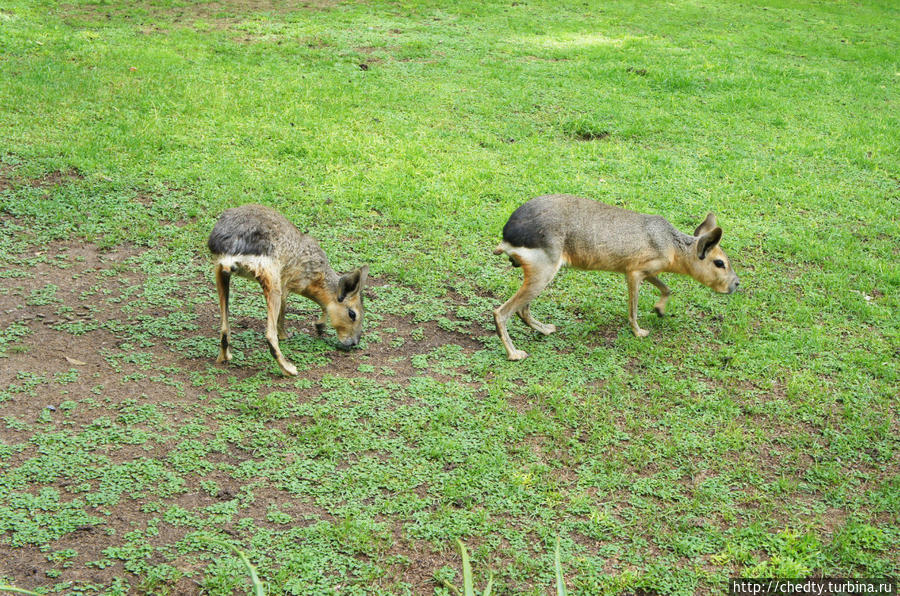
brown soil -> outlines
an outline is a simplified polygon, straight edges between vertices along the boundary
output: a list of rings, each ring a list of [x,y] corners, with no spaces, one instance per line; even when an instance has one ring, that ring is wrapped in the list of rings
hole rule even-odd
[[[13,186],[12,175],[13,168],[8,165],[0,163],[0,192],[12,187]]]
[[[7,189],[26,184],[36,188],[46,188],[70,183],[84,178],[82,174],[74,168],[70,168],[64,171],[56,170],[38,178],[26,179],[16,176],[16,167],[9,165],[0,163],[0,192]]]
[[[69,19],[90,21],[120,19],[134,20],[138,23],[154,21],[154,29],[143,31],[149,34],[157,30],[155,24],[190,25],[200,21],[222,28],[226,28],[238,22],[246,20],[256,14],[284,14],[305,10],[327,10],[337,5],[337,0],[223,0],[188,2],[170,6],[147,0],[140,0],[121,7],[114,3],[62,4],[59,9],[63,16]],[[134,14],[145,14],[147,18],[136,18]]]
[[[28,326],[30,333],[6,348],[7,356],[0,359],[0,389],[16,386],[31,374],[51,379],[78,370],[78,379],[65,384],[43,383],[35,394],[13,392],[0,406],[0,418],[13,419],[31,426],[48,413],[55,422],[64,421],[73,434],[83,433],[100,416],[116,417],[118,407],[128,400],[155,405],[168,416],[166,423],[179,426],[196,415],[208,395],[191,384],[191,373],[207,374],[213,360],[189,358],[160,342],[151,347],[134,349],[152,354],[152,368],[109,359],[109,354],[120,354],[128,336],[104,328],[104,324],[126,321],[135,314],[127,309],[129,300],[113,301],[125,291],[142,283],[142,274],[125,263],[142,252],[126,245],[107,252],[90,245],[59,243],[36,248],[28,277],[0,277],[0,330],[15,324]],[[47,553],[32,545],[14,548],[0,540],[0,561],[4,561],[2,574],[20,588],[34,589],[65,581],[109,586],[115,577],[124,577],[141,593],[139,578],[125,570],[120,560],[103,569],[85,564],[103,559],[105,548],[125,545],[125,534],[148,526],[161,512],[140,510],[149,499],[133,499],[123,494],[119,503],[84,510],[102,520],[99,526],[89,524],[50,543],[52,552],[72,548],[78,553],[67,568],[48,562]],[[360,377],[359,364],[371,364],[376,370],[367,377],[403,384],[411,377],[425,374],[444,381],[461,379],[412,367],[411,357],[449,343],[460,345],[467,354],[485,348],[481,338],[490,332],[473,326],[463,333],[447,331],[433,322],[414,323],[400,316],[384,315],[378,329],[396,329],[366,349],[325,353],[330,363],[300,373],[315,383],[326,376]],[[238,447],[226,453],[211,453],[206,459],[217,467],[202,475],[184,475],[197,481],[163,502],[164,509],[174,505],[193,511],[242,497],[242,484],[226,471],[252,457],[251,450]],[[433,592],[433,573],[444,565],[458,565],[455,551],[436,552],[429,542],[404,537],[401,526],[394,526],[385,553],[404,556],[410,562],[393,566],[379,583],[408,582],[416,594]],[[274,502],[300,525],[334,518],[307,497],[300,497],[256,479],[252,497],[243,503],[235,520],[247,517],[266,527],[268,507]],[[93,452],[106,456],[113,465],[151,458],[164,463],[180,439],[156,437],[142,444],[109,444]],[[199,594],[204,561],[198,562],[194,553],[165,561],[155,552],[155,563],[165,562],[192,576],[179,579],[170,589],[179,594]],[[0,463],[0,474],[38,455],[37,447],[27,442],[32,430],[15,430],[1,424],[0,443],[26,446]],[[196,306],[199,330],[188,335],[205,335],[215,345],[219,313],[212,288],[209,303]],[[153,547],[173,546],[194,529],[161,521],[158,535],[147,540]],[[293,380],[274,375],[262,391],[294,391],[300,400],[310,400],[320,389],[297,391]],[[247,363],[248,348],[243,361],[223,366],[238,381],[261,372],[257,360]],[[40,486],[56,488],[63,503],[79,498],[74,479],[63,477]],[[259,334],[258,349],[264,353],[263,320],[239,316],[231,318],[234,330],[250,328]],[[298,320],[295,310],[289,310],[288,321],[291,332],[313,335],[313,316]],[[129,375],[142,374],[151,378],[161,367],[174,367],[165,377],[179,384],[128,380]],[[90,398],[96,392],[96,407],[80,407],[64,413],[62,403]],[[63,326],[81,321],[100,326],[75,336]],[[274,420],[270,427],[285,431],[299,420]],[[241,537],[241,530],[232,523],[220,524],[222,531]],[[34,299],[51,284],[57,288],[50,300]],[[211,495],[199,485],[200,481],[214,482],[219,490]],[[208,421],[202,437],[211,438],[217,423]],[[42,178],[40,184],[52,184],[63,175]],[[51,579],[45,574],[48,569],[58,569],[61,575]],[[251,291],[253,286],[246,284],[234,291]],[[400,337],[406,339],[400,346],[390,340]],[[385,375],[382,367],[390,368],[395,374]],[[211,278],[196,281],[212,286]],[[378,281],[369,292],[378,293]],[[306,308],[301,298],[294,305]],[[154,433],[149,423],[143,430]]]

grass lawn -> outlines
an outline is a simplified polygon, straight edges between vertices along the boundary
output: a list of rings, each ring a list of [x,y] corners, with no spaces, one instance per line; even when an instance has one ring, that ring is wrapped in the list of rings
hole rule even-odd
[[[0,582],[47,594],[230,594],[250,591],[250,575],[232,545],[247,555],[270,594],[449,594],[441,580],[462,585],[458,537],[469,547],[478,587],[493,573],[495,594],[546,594],[553,589],[556,539],[568,589],[577,594],[718,594],[729,577],[900,576],[900,454],[898,410],[900,343],[900,6],[895,2],[770,1],[600,2],[455,2],[287,0],[0,0]],[[712,210],[725,230],[722,245],[741,278],[741,293],[723,297],[682,276],[663,276],[673,289],[666,319],[651,314],[657,291],[645,283],[639,307],[648,338],[636,339],[627,326],[623,275],[564,271],[533,305],[535,316],[560,328],[546,339],[512,320],[512,339],[532,357],[508,363],[490,315],[521,283],[521,271],[491,252],[510,213],[530,196],[563,191],[663,216],[688,233]],[[294,336],[280,344],[301,375],[283,379],[265,346],[263,293],[241,279],[231,288],[235,362],[217,366],[218,305],[205,242],[220,211],[247,202],[270,204],[318,239],[339,272],[370,264],[366,327],[360,349],[342,353],[312,330],[318,307],[296,296],[287,317]]]

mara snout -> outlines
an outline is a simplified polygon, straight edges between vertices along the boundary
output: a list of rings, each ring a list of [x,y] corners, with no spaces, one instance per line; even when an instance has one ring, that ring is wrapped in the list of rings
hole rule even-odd
[[[279,340],[289,337],[284,325],[287,296],[291,293],[297,293],[316,302],[323,311],[315,325],[318,335],[323,334],[328,322],[335,330],[341,348],[348,349],[359,343],[363,327],[363,289],[367,281],[368,265],[340,276],[332,269],[324,252],[313,238],[301,232],[276,210],[260,205],[245,205],[222,212],[209,237],[207,246],[212,254],[221,315],[221,332],[218,362],[232,360],[228,310],[231,274],[259,281],[267,304],[266,336],[270,352],[285,375],[297,375],[297,368],[285,358],[280,349]]]
[[[638,292],[642,281],[648,281],[660,291],[660,297],[653,309],[662,317],[671,291],[657,276],[664,272],[685,274],[720,293],[732,293],[739,287],[739,280],[720,245],[722,231],[711,212],[690,236],[681,232],[661,216],[643,214],[572,195],[546,195],[531,199],[513,212],[503,229],[503,241],[494,249],[494,254],[506,254],[514,266],[523,268],[523,284],[513,297],[493,311],[497,331],[511,361],[526,358],[527,353],[514,347],[507,330],[507,323],[514,312],[528,326],[546,336],[556,330],[555,326],[537,321],[530,312],[530,303],[546,288],[561,267],[569,266],[579,269],[613,271],[625,274],[628,288],[628,320],[633,333],[644,338],[649,332],[639,327],[637,318]]]

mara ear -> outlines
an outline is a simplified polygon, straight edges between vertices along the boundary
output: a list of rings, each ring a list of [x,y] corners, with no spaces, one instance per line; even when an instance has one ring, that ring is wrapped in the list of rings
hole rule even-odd
[[[695,230],[693,235],[697,237],[715,228],[716,226],[716,217],[713,212],[709,212],[706,218]]]
[[[366,265],[350,273],[344,275],[340,278],[339,283],[338,301],[342,302],[346,297],[354,295],[360,292],[364,286],[367,278],[368,270],[368,266]]]
[[[722,230],[719,226],[699,237],[697,244],[697,252],[699,260],[703,260],[711,249],[717,245],[721,239],[722,235]]]

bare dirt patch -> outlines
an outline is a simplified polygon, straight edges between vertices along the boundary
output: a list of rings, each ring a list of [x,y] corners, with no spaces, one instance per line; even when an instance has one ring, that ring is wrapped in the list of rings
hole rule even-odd
[[[11,177],[13,171],[13,167],[9,165],[0,163],[0,192],[4,192],[3,191],[13,187],[13,181]]]
[[[610,135],[609,131],[603,130],[593,131],[595,130],[585,130],[583,131],[577,131],[572,135],[576,138],[583,141],[587,141],[602,140],[608,138]]]
[[[451,344],[460,345],[465,353],[472,353],[485,347],[480,338],[488,334],[465,321],[459,331],[447,331],[433,321],[413,322],[409,318],[387,313],[379,313],[380,321],[376,330],[367,325],[367,331],[373,330],[384,336],[381,342],[366,342],[366,347],[345,351],[336,347],[324,356],[329,359],[329,365],[302,371],[301,376],[318,382],[325,375],[354,377],[360,376],[359,365],[364,364],[373,366],[376,371],[365,375],[379,379],[390,379],[396,382],[405,382],[409,377],[427,374],[439,380],[451,380],[446,376],[413,368],[411,361],[412,356],[428,354],[439,347]],[[314,326],[315,317],[300,309],[310,304],[301,297],[291,297],[287,311],[287,331],[293,336],[301,334],[317,338]],[[256,334],[258,350],[265,352],[265,319],[243,316],[236,316],[232,313],[231,324],[233,328],[253,330]],[[200,329],[217,329],[219,324],[218,305],[212,301],[198,307]],[[382,279],[370,281],[371,287],[366,291],[368,304],[377,301],[378,288],[391,282]],[[290,338],[280,343],[287,359],[291,359],[292,343]],[[236,370],[248,365],[236,359],[224,366],[229,370]],[[250,282],[237,290],[243,292],[257,292],[256,287]],[[336,345],[329,331],[320,341]],[[216,336],[211,336],[209,341],[216,343]],[[384,369],[389,369],[393,374],[385,375]]]
[[[0,277],[0,328],[23,325],[29,332],[6,346],[6,357],[0,359],[0,418],[16,424],[0,429],[0,445],[17,445],[17,451],[0,459],[0,475],[31,464],[47,454],[33,438],[39,431],[61,425],[69,435],[90,438],[95,429],[111,428],[116,434],[133,408],[157,413],[158,419],[131,425],[123,443],[102,439],[87,451],[112,466],[171,465],[187,438],[211,442],[220,430],[218,422],[207,417],[194,435],[181,436],[174,431],[200,416],[210,397],[209,386],[197,384],[197,375],[216,374],[218,392],[273,368],[265,350],[262,318],[234,316],[233,328],[257,333],[257,347],[246,348],[243,361],[217,366],[212,358],[191,356],[172,347],[180,341],[197,339],[215,349],[219,314],[211,278],[196,279],[198,285],[209,285],[209,301],[192,307],[198,330],[179,333],[178,339],[160,338],[151,345],[136,345],[128,330],[139,312],[162,318],[173,313],[166,307],[134,308],[135,296],[147,277],[132,262],[143,257],[143,249],[124,245],[108,252],[90,244],[59,242],[35,248],[17,276]],[[251,445],[229,443],[222,450],[186,460],[204,467],[182,475],[187,483],[167,498],[141,496],[153,487],[123,493],[113,505],[83,506],[87,514],[101,519],[48,541],[49,551],[36,544],[11,547],[8,534],[0,536],[0,559],[16,562],[5,570],[14,584],[31,590],[63,581],[107,586],[123,576],[135,588],[144,580],[107,549],[129,549],[127,536],[136,531],[148,533],[146,562],[170,565],[192,576],[170,579],[167,587],[182,595],[202,592],[197,583],[206,565],[194,555],[169,555],[194,527],[162,519],[168,507],[176,507],[202,518],[218,505],[240,502],[235,519],[217,524],[219,530],[238,539],[247,538],[236,520],[251,517],[259,527],[279,527],[266,519],[272,503],[302,527],[323,521],[336,524],[334,517],[307,497],[294,495],[263,478],[236,476],[233,471],[255,460]],[[414,322],[396,314],[382,314],[374,331],[382,337],[364,350],[325,352],[326,364],[310,366],[300,374],[314,385],[311,390],[298,390],[294,380],[274,375],[261,385],[260,393],[278,391],[295,393],[298,403],[314,399],[321,389],[314,386],[326,377],[366,378],[404,386],[412,377],[426,375],[439,381],[455,381],[459,378],[413,365],[413,358],[453,343],[468,355],[482,349],[485,330],[464,321],[452,321],[460,331],[449,331],[433,321]],[[458,565],[454,551],[436,552],[427,541],[405,538],[401,521],[388,529],[393,538],[385,554],[406,557],[382,580],[408,582],[417,593],[428,592],[433,585],[433,572],[444,565]],[[101,476],[79,479],[84,470],[77,468],[59,470],[54,478],[28,487],[29,493],[52,488],[62,504],[99,491]],[[303,299],[295,298],[287,317],[292,333],[314,336],[313,317],[301,320]],[[78,173],[58,172],[39,179],[38,185],[63,183]],[[286,433],[302,419],[274,419],[267,427]],[[48,553],[70,550],[76,553],[64,566],[48,561]],[[287,340],[287,351],[302,359],[302,342],[293,345]],[[182,299],[191,289],[177,290],[172,299]],[[158,499],[163,509],[146,506]],[[240,291],[257,291],[251,283]],[[377,295],[380,285],[374,285],[369,292]]]
[[[145,0],[122,5],[103,3],[93,3],[78,5],[64,4],[59,7],[64,16],[70,20],[87,21],[127,20],[143,23],[147,21],[158,21],[176,25],[189,26],[201,21],[218,27],[225,28],[249,16],[271,14],[282,15],[304,10],[328,10],[340,3],[335,0],[224,0],[191,2],[162,6],[150,0]],[[160,31],[156,27],[143,30],[147,34]]]
[[[76,168],[69,168],[65,170],[55,170],[37,178],[27,179],[15,176],[15,172],[16,168],[12,165],[0,163],[0,192],[12,188],[23,185],[29,185],[35,188],[46,188],[68,184],[85,178]]]
[[[75,168],[70,168],[64,171],[60,170],[56,170],[36,179],[31,180],[30,184],[35,187],[49,187],[67,184],[77,180],[81,180],[85,177]]]

